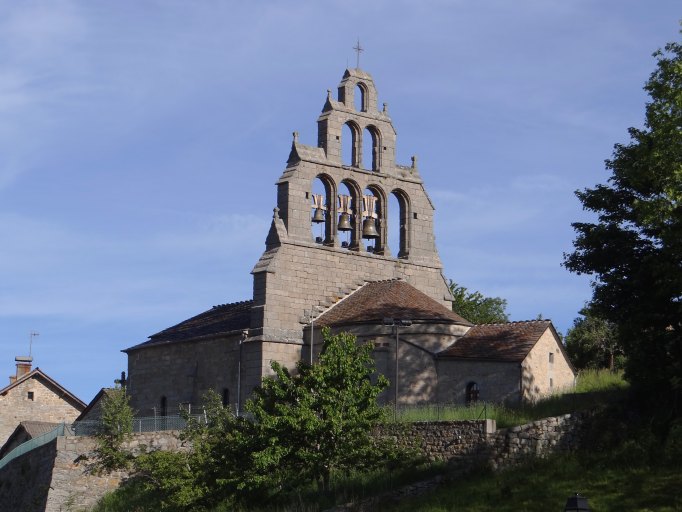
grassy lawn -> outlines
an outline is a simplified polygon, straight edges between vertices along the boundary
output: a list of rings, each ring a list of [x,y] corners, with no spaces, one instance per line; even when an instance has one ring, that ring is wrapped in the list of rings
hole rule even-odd
[[[628,460],[607,452],[599,456],[562,455],[542,460],[529,461],[526,465],[499,473],[481,471],[460,480],[449,483],[427,496],[404,501],[395,507],[384,507],[382,511],[416,511],[433,512],[458,511],[533,511],[542,512],[563,510],[567,498],[577,491],[588,498],[592,511],[658,511],[662,512],[682,510],[682,465],[672,460],[654,465],[642,461]]]

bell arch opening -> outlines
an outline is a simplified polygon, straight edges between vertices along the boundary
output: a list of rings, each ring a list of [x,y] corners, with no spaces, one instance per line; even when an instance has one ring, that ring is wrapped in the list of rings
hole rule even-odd
[[[407,258],[410,250],[410,205],[409,198],[405,192],[399,189],[392,191],[389,196],[388,215],[388,246],[393,254],[398,258]]]
[[[336,188],[332,178],[324,174],[320,174],[312,181],[310,194],[311,202],[311,233],[313,241],[318,244],[333,245],[334,241],[335,226],[336,200]]]
[[[362,229],[362,238],[370,242],[366,247],[367,252],[377,254],[384,254],[386,246],[386,198],[381,188],[375,185],[369,185],[363,192]]]
[[[379,171],[381,166],[381,138],[379,130],[374,125],[369,125],[363,130],[362,137],[362,163],[365,169],[373,171]]]
[[[360,167],[360,129],[358,125],[351,121],[347,121],[342,127],[341,148],[342,164],[347,166]]]
[[[368,109],[368,92],[367,87],[363,82],[358,82],[355,87],[354,92],[354,104],[355,110],[362,112],[366,112]]]
[[[356,183],[349,180],[343,180],[339,186],[338,201],[338,215],[337,230],[339,239],[341,242],[341,248],[348,249],[355,249],[359,246],[358,205],[361,203],[360,198],[359,188]]]

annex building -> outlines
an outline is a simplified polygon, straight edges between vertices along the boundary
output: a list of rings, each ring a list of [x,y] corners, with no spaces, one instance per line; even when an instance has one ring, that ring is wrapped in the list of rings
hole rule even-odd
[[[128,390],[138,415],[169,414],[180,406],[200,403],[205,390],[217,390],[226,405],[241,403],[270,371],[273,359],[291,368],[301,359],[314,361],[321,348],[321,328],[355,333],[359,343],[372,343],[378,368],[394,385],[384,395],[386,402],[397,396],[400,403],[531,400],[552,390],[573,385],[575,374],[551,321],[516,322],[476,326],[452,311],[450,294],[435,243],[433,205],[425,189],[415,157],[406,166],[396,162],[396,133],[385,102],[380,106],[373,78],[361,69],[346,70],[335,94],[329,90],[319,118],[316,145],[303,144],[294,131],[290,155],[276,186],[276,205],[262,255],[253,268],[253,296],[242,302],[219,305],[149,337],[147,341],[123,350],[128,356]]]

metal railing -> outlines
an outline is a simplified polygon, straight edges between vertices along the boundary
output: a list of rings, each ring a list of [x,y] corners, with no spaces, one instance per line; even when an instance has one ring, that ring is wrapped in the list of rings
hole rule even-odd
[[[396,408],[392,405],[385,405],[386,416],[390,422],[424,422],[454,420],[477,420],[486,419],[491,411],[489,406],[486,402],[480,401],[467,406],[459,404],[448,403],[406,404],[400,405]]]
[[[4,457],[0,461],[0,469],[12,460],[34,449],[44,445],[52,441],[58,437],[65,435],[65,424],[60,424],[53,430],[21,444],[12,450]]]

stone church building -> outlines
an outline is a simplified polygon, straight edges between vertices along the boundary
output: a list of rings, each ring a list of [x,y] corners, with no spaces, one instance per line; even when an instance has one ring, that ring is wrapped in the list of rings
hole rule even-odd
[[[124,350],[128,357],[128,389],[138,415],[171,414],[181,405],[199,404],[205,390],[216,389],[225,404],[241,404],[269,373],[272,360],[292,367],[300,360],[314,360],[320,352],[322,327],[355,333],[360,343],[373,343],[378,370],[392,382],[383,399],[403,403],[531,400],[552,390],[573,385],[575,374],[554,328],[549,320],[475,326],[451,310],[452,299],[434,240],[434,207],[425,189],[415,156],[407,166],[396,162],[396,133],[385,103],[380,107],[373,78],[361,69],[347,69],[334,95],[330,90],[318,119],[317,145],[304,145],[294,133],[290,154],[277,184],[276,205],[262,256],[253,268],[253,297],[243,302],[219,305],[149,337],[147,341]],[[395,247],[389,247],[389,232],[395,233]]]

